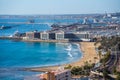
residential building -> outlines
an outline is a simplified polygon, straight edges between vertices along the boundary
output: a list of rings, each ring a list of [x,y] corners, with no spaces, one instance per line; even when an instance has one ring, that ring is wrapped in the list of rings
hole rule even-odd
[[[69,70],[55,70],[57,71],[52,71],[44,73],[39,75],[40,79],[41,80],[71,80],[71,71]]]

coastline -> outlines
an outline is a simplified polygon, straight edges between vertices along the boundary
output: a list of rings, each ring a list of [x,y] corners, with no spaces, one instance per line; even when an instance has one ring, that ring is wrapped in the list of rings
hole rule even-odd
[[[61,66],[64,66],[62,67],[69,65],[69,64],[74,67],[75,66],[84,66],[84,64],[86,61],[91,64],[93,63],[97,63],[99,60],[98,56],[95,50],[94,42],[77,42],[77,44],[81,45],[79,46],[82,53],[82,59],[80,56],[80,59],[74,62],[72,62],[70,63],[57,66],[56,65],[54,66],[47,66],[39,67],[31,68],[27,68],[24,70],[33,71],[40,72],[44,72],[56,70]]]
[[[77,61],[70,64],[70,65],[75,66],[84,66],[84,62],[86,62],[86,61],[91,64],[93,63],[97,63],[99,61],[99,57],[96,52],[95,49],[94,42],[79,42],[80,48],[83,55],[82,58],[81,58]]]
[[[68,40],[47,40],[35,39],[28,39],[30,40],[26,39],[22,39],[22,41],[29,42],[60,42],[65,43],[70,41]]]

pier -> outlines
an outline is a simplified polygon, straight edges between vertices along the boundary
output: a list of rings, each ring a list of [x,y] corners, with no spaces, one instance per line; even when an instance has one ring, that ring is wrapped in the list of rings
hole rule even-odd
[[[57,70],[60,66],[46,66],[44,67],[40,67],[28,68],[24,68],[25,71],[29,71],[40,72],[46,72],[53,71]]]

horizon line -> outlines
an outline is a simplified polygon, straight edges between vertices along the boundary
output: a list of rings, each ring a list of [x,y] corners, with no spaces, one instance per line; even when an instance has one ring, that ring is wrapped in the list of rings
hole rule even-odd
[[[100,13],[66,13],[54,14],[0,14],[0,16],[7,15],[12,15],[10,16],[15,15],[22,15],[20,16],[25,15],[82,15],[95,14],[100,14],[113,13],[120,13],[120,11],[116,12],[106,12],[102,13],[104,12]]]

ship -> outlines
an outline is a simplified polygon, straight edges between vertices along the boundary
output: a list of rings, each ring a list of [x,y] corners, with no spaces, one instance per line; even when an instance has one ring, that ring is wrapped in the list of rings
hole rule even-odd
[[[2,25],[0,28],[1,29],[8,29],[13,27],[11,26],[6,26]]]

